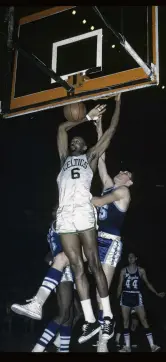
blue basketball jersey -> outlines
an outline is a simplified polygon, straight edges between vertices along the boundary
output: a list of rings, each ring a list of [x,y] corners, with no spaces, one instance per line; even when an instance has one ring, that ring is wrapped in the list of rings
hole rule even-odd
[[[113,203],[106,205],[103,206],[98,208],[98,231],[102,231],[113,235],[120,236],[121,229],[124,219],[126,211],[120,210],[114,202]],[[107,189],[102,193],[102,197],[104,195],[110,194],[114,189],[114,187]]]
[[[137,267],[135,273],[130,273],[128,269],[129,268],[126,268],[123,282],[122,289],[123,291],[128,292],[138,292],[140,291],[141,283],[141,279],[138,268]]]

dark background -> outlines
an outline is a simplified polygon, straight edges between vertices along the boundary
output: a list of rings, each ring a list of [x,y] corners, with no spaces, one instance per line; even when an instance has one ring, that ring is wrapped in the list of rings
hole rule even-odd
[[[56,141],[57,127],[64,120],[62,107],[57,109],[6,120],[1,117],[0,122],[0,157],[1,227],[1,268],[0,277],[1,301],[7,302],[20,301],[32,296],[43,277],[47,267],[44,263],[44,258],[48,249],[46,238],[50,220],[52,207],[57,201],[57,192],[56,179],[60,166],[57,151]],[[107,153],[106,160],[109,172],[113,176],[121,169],[130,168],[134,173],[134,184],[131,191],[132,195],[132,201],[126,219],[123,231],[124,249],[122,261],[119,268],[127,262],[126,256],[129,251],[134,250],[138,255],[140,265],[146,268],[148,277],[158,291],[166,291],[166,284],[165,279],[166,273],[165,220],[165,199],[164,195],[165,185],[165,128],[166,112],[165,107],[166,91],[160,87],[166,84],[165,66],[166,62],[165,40],[166,28],[165,24],[166,10],[164,6],[159,8],[160,54],[160,86],[123,94],[122,101],[120,122],[116,133]],[[87,125],[82,125],[70,132],[70,137],[75,134],[84,136],[89,146],[95,144],[96,136],[94,126],[88,123]],[[154,314],[157,309],[162,321],[165,317],[164,300],[159,300],[148,291],[149,306]],[[8,67],[6,60],[6,49],[2,40],[0,52],[2,54],[0,67],[1,93],[0,99],[3,98],[3,85]],[[108,127],[114,107],[114,100],[108,102],[108,110],[103,120],[104,128]],[[92,189],[94,195],[100,194],[101,186],[98,173],[94,178]],[[17,8],[17,16],[35,12],[38,8]],[[4,31],[6,27],[4,20],[5,8],[1,8],[0,17],[0,31]],[[88,110],[95,106],[96,102],[87,102],[86,105]]]

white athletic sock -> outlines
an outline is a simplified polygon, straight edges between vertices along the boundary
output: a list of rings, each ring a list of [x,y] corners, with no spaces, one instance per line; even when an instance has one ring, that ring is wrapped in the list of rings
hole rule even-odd
[[[126,347],[130,348],[130,332],[129,334],[128,329],[124,329],[124,339]]]
[[[85,319],[85,321],[89,322],[90,323],[94,323],[96,321],[92,308],[91,301],[92,300],[89,299],[81,301],[81,303]]]
[[[46,348],[49,343],[54,339],[56,334],[60,327],[61,326],[54,321],[51,321],[44,330],[44,331],[40,338],[39,338],[38,342],[33,349],[32,352],[43,352]]]
[[[51,293],[51,291],[43,287],[40,287],[36,295],[36,297],[38,301],[41,305],[42,306],[43,306],[45,302],[48,298]]]
[[[58,285],[60,281],[62,276],[62,272],[56,269],[51,267],[48,271],[47,274],[44,279],[41,286],[38,291],[36,295],[36,297],[39,303],[43,306],[45,302],[53,290],[55,290],[56,286]]]
[[[65,353],[69,353],[70,349],[71,330],[71,326],[67,326],[61,325],[60,330],[60,351],[58,352]]]
[[[146,334],[146,336],[148,340],[150,346],[151,348],[154,344],[152,333],[148,333],[150,334]]]
[[[53,343],[58,349],[60,346],[60,333],[58,333]]]
[[[112,320],[113,316],[111,309],[109,298],[109,296],[106,297],[102,298],[100,298],[101,300],[103,311],[103,317],[110,317]]]

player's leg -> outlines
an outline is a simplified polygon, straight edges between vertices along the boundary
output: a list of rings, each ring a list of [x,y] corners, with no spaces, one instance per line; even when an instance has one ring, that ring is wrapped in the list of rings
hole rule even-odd
[[[63,350],[63,351],[60,352],[69,352],[69,347],[71,336],[71,328],[73,327],[74,309],[74,305],[73,299],[74,297],[73,292],[71,301],[70,306],[70,312],[66,304],[64,310],[64,311],[59,309],[61,309],[61,300],[59,297],[58,302],[58,306],[60,313],[61,321],[62,325],[60,327],[59,331],[56,336],[56,337],[53,342],[53,345],[57,348],[59,353],[61,346]],[[65,278],[66,273],[66,269],[70,268],[68,266],[65,270],[65,276],[63,273],[64,279],[60,284],[64,284],[64,287],[62,286],[63,289],[68,283],[66,277]],[[63,343],[65,338],[67,341],[66,343]],[[72,286],[72,293],[73,291],[74,291],[73,284]],[[64,296],[67,297],[65,292]],[[67,311],[65,311],[66,307],[67,309]],[[65,317],[68,315],[68,318]],[[72,278],[72,274],[71,272],[71,276]],[[63,316],[64,314],[64,318]]]
[[[117,311],[115,319],[116,319],[116,334],[115,341],[117,349],[119,349],[121,344],[120,342],[121,338],[121,337],[123,334],[123,322],[122,315],[120,307],[119,306],[119,310]]]
[[[85,342],[99,331],[100,327],[96,321],[92,308],[91,301],[89,295],[89,285],[85,274],[82,255],[82,247],[79,238],[78,234],[61,234],[61,240],[64,251],[68,258],[70,262],[71,267],[74,273],[76,286],[80,299],[86,323],[83,329],[83,335],[79,341],[81,343]]]
[[[42,319],[42,308],[44,304],[48,298],[51,292],[56,288],[59,283],[61,279],[63,270],[69,263],[68,259],[62,250],[62,246],[60,241],[60,237],[54,232],[50,239],[50,246],[52,253],[54,257],[54,261],[49,270],[35,296],[31,299],[29,303],[25,304],[26,305],[13,304],[11,308],[15,313],[30,317],[31,318],[39,320]]]
[[[102,267],[107,280],[108,288],[109,289],[111,285],[112,280],[115,272],[115,267],[110,266],[106,264],[102,264]],[[99,312],[98,319],[101,324],[103,324],[103,313],[101,300],[97,289],[96,291],[97,295],[97,299],[99,310]]]
[[[74,284],[74,314],[73,327],[75,326],[78,320],[82,317],[83,317],[83,313],[79,297],[78,293],[76,289],[76,287]]]
[[[127,306],[123,305],[121,306],[123,322],[124,332],[124,338],[125,346],[120,350],[118,351],[121,352],[131,352],[130,339],[129,327],[129,323],[131,308]]]
[[[117,238],[113,240],[111,239],[101,239],[101,237],[99,241],[98,239],[98,245],[99,257],[102,264],[103,270],[106,277],[109,291],[115,271],[115,269],[119,261],[121,254],[122,249],[122,245],[121,241]],[[107,344],[106,343],[100,335],[97,352],[108,352]],[[103,317],[102,304],[97,290],[97,297],[99,308],[99,314],[98,319],[102,326],[103,323]]]
[[[70,340],[70,335],[71,325],[72,321],[70,317],[70,312],[73,300],[73,282],[71,281],[66,281],[68,282],[64,282],[60,283],[57,289],[57,300],[58,312],[56,318],[55,318],[48,324],[43,333],[39,339],[32,352],[43,352],[55,337],[58,331],[61,332],[61,326],[62,328],[62,332],[64,339],[65,348],[68,349]],[[64,334],[64,333],[66,333],[66,339]],[[67,339],[67,344],[66,342]]]
[[[69,264],[68,258],[66,256],[64,252],[61,252],[55,256],[54,259],[53,263],[51,266],[43,281],[41,286],[38,291],[36,295],[36,297],[39,302],[42,307],[50,295],[50,294],[58,285],[61,280],[63,271],[65,267]]]
[[[112,240],[102,239],[102,245],[101,242],[101,237],[99,242],[98,240],[98,249],[100,261],[102,265],[103,270],[106,277],[109,291],[112,281],[115,271],[115,269],[120,259],[122,250],[122,244],[120,240]],[[103,321],[102,310],[102,306],[99,295],[98,290],[97,293],[97,299],[99,307],[99,320],[101,324]]]
[[[96,238],[96,231],[95,229],[91,229],[80,233],[80,237],[83,247],[84,252],[88,262],[90,269],[93,274],[96,281],[98,291],[101,298],[101,302],[103,299],[108,298],[108,287],[107,282],[99,257]],[[103,310],[105,316],[110,316],[112,319],[112,313],[110,310],[110,305],[108,302],[108,312],[107,310]]]
[[[70,317],[69,321],[67,325],[72,325],[72,331],[77,322],[82,316],[83,319],[83,313],[80,301],[78,294],[76,290],[76,287],[74,283],[74,309],[73,306],[73,302],[70,309]],[[60,348],[60,334],[58,333],[55,340],[54,340],[53,344],[58,348]]]
[[[160,347],[154,344],[154,342],[152,332],[149,326],[146,315],[145,309],[143,305],[140,305],[136,307],[135,310],[143,327],[144,327],[145,334],[147,338],[150,348],[152,352],[155,352],[160,349]]]
[[[137,329],[139,326],[139,320],[137,315],[135,311],[135,309],[131,310],[131,328],[130,326],[131,334],[131,339],[132,343],[131,344],[132,348],[137,348],[137,344],[138,340],[136,338],[136,333]]]
[[[96,281],[98,291],[101,299],[102,309],[103,309],[104,323],[102,334],[106,340],[112,337],[114,333],[114,328],[113,315],[111,310],[108,292],[108,287],[106,277],[103,270],[99,257],[96,236],[96,231],[95,229],[91,229],[80,233],[80,237],[83,247],[86,258],[87,258],[90,269],[93,274]]]
[[[56,317],[56,322],[60,324],[60,330],[59,328],[60,336],[60,347],[59,351],[62,353],[66,353],[70,351],[69,350],[71,336],[73,317],[74,298],[73,289],[73,280],[69,281],[66,281],[71,279],[70,277],[71,271],[68,271],[69,267],[68,266],[65,270],[64,277],[61,278],[64,279],[60,284],[60,288],[61,288],[60,292],[58,295],[58,308],[59,312],[57,318]]]
[[[102,267],[107,280],[108,287],[108,291],[109,290],[113,277],[115,270],[115,268],[106,264],[102,264]],[[96,293],[98,305],[99,310],[98,313],[98,320],[102,328],[104,322],[103,311],[103,309],[101,299],[99,295],[98,290],[96,290]],[[108,352],[107,343],[107,341],[103,340],[101,333],[100,333],[97,350],[97,352]]]

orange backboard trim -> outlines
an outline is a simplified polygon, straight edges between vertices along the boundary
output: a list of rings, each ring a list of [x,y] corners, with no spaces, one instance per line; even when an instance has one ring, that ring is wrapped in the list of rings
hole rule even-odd
[[[75,88],[75,95],[79,95],[78,100],[83,99],[89,99],[96,98],[97,95],[110,94],[110,90],[107,91],[103,89],[115,85],[121,86],[119,91],[127,89],[136,89],[137,85],[133,85],[125,86],[125,83],[133,82],[137,81],[139,82],[145,80],[148,85],[153,84],[151,85],[157,84],[156,76],[154,81],[148,81],[148,77],[141,67],[113,74],[93,79],[89,79],[85,81],[81,87]],[[14,98],[16,77],[17,59],[17,51],[15,51],[12,85],[11,94],[10,109],[14,115],[14,110],[22,107],[26,107],[34,105],[34,107],[29,108],[29,112],[34,109],[41,109],[48,108],[48,101],[50,106],[53,105],[58,106],[68,103],[76,101],[73,97],[60,100],[68,95],[66,91],[63,87],[60,87],[20,97]],[[21,18],[18,25],[22,25],[60,12],[68,10],[76,6],[58,6]],[[152,12],[152,44],[153,62],[156,66],[157,58],[157,52],[156,13],[157,6],[152,6],[151,10]],[[84,95],[83,91],[84,92],[91,92],[91,95]],[[117,92],[117,89],[113,89],[112,93]],[[140,83],[139,83],[137,88],[140,88]],[[98,93],[92,92],[98,90]],[[43,105],[38,106],[43,102]],[[18,114],[19,110],[15,113]],[[23,113],[23,110],[19,111]],[[28,112],[25,110],[25,114]]]
[[[24,110],[20,110],[4,115],[4,118],[9,118],[20,115],[31,113],[38,111],[43,110],[54,108],[61,106],[65,104],[77,102],[77,99],[73,98],[69,98],[71,99],[66,99],[61,101],[49,103],[50,104],[46,103],[39,106],[37,105],[28,109]],[[154,82],[148,81],[150,82],[143,83],[139,83],[139,85],[135,85],[125,86],[121,88],[117,92],[117,89],[112,90],[111,93],[112,94],[122,93],[127,91],[131,91],[137,89],[139,89],[152,86],[157,84]],[[102,99],[103,96],[109,96],[110,94],[110,90],[108,91],[100,92],[96,95],[95,93],[90,95],[81,95],[79,98],[78,102],[91,99],[91,100]]]
[[[19,25],[21,25],[38,20],[55,14],[58,13],[68,10],[69,10],[73,8],[77,6],[56,6],[58,7],[49,8],[51,9],[44,10],[40,12],[26,16],[20,19],[19,21]]]
[[[82,87],[75,88],[75,94],[77,95],[80,93],[90,91],[107,87],[112,86],[116,84],[118,85],[126,83],[130,81],[138,81],[144,79],[148,79],[148,77],[145,73],[142,68],[136,68],[134,69],[118,73],[103,77],[94,79],[88,80],[84,82]],[[12,99],[11,102],[10,108],[13,109],[30,105],[48,101],[52,99],[67,97],[67,91],[62,87],[57,87],[59,88],[44,91],[29,95]]]

